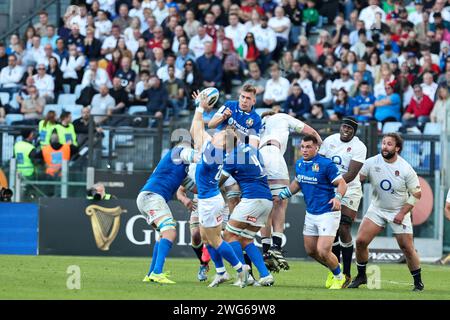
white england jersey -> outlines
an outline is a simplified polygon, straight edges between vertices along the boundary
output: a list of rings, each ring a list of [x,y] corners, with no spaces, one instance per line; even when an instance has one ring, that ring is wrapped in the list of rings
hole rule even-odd
[[[261,136],[260,146],[270,140],[275,140],[280,143],[281,147],[282,154],[284,154],[287,148],[287,144],[289,137],[290,130],[293,130],[299,133],[302,132],[305,126],[305,123],[289,115],[282,113],[278,113],[272,116],[264,117],[262,120],[263,128]]]
[[[446,202],[450,203],[450,188],[447,194],[446,201]]]
[[[371,205],[377,208],[392,211],[399,211],[406,202],[410,194],[418,193],[421,190],[417,174],[411,166],[402,157],[398,156],[397,160],[393,163],[389,163],[385,161],[381,154],[368,158],[359,173],[369,178],[373,189]]]
[[[367,147],[361,142],[359,138],[355,136],[351,141],[347,142],[341,141],[339,132],[326,138],[320,148],[319,153],[332,160],[337,166],[339,170],[342,175],[348,172],[350,163],[351,160],[363,163],[365,162],[367,154]],[[359,178],[358,173],[354,180],[348,183],[348,188],[355,187],[360,187],[361,184]]]

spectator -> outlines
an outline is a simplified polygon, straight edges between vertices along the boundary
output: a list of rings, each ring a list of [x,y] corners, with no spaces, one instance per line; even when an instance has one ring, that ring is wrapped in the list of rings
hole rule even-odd
[[[168,68],[168,79],[164,83],[164,85],[167,90],[169,98],[169,101],[173,110],[173,116],[177,119],[181,110],[185,109],[186,105],[186,101],[185,86],[183,82],[175,76],[175,67],[171,64]]]
[[[56,48],[54,51],[59,57],[61,62],[63,59],[68,57],[69,55],[68,51],[66,48],[64,40],[65,39],[59,38],[56,43]]]
[[[401,115],[401,102],[400,95],[394,92],[394,83],[385,83],[385,89],[386,95],[376,96],[376,100],[370,109],[371,114],[374,114],[374,118],[378,121],[383,123],[388,122],[396,121],[400,121]]]
[[[0,125],[4,125],[6,123],[6,119],[5,118],[6,112],[5,108],[2,103],[1,98],[0,100]]]
[[[309,1],[306,1],[307,8],[303,10],[302,16],[303,20],[303,24],[305,27],[305,31],[307,37],[309,35],[312,28],[317,26],[319,21],[319,14],[316,8],[315,7],[316,3],[312,0],[307,0]]]
[[[331,87],[332,89],[332,81],[325,78],[325,74],[323,69],[313,67],[311,69],[311,73],[313,81],[313,89],[315,100],[313,100],[313,103],[318,103],[326,108],[331,107],[333,97]]]
[[[121,65],[122,57],[123,57],[121,52],[120,49],[116,48],[113,52],[112,55],[112,59],[109,61],[108,62],[106,69],[107,72],[110,80],[112,81],[113,78],[118,70],[120,69]]]
[[[94,60],[89,61],[89,69],[85,71],[81,84],[82,88],[91,87],[95,90],[98,91],[102,85],[106,85],[108,88],[112,86],[110,80],[106,71],[98,67],[98,61]]]
[[[126,91],[126,92],[130,93],[134,92],[135,86],[136,75],[135,71],[131,69],[131,59],[127,57],[123,57],[121,60],[121,68],[116,72],[115,77],[118,77],[121,81],[122,86]]]
[[[376,13],[379,13],[382,21],[385,21],[386,17],[386,13],[378,6],[378,0],[368,0],[369,6],[365,8],[361,11],[358,19],[364,21],[366,29],[370,29],[372,26],[376,21]]]
[[[41,63],[45,65],[45,67],[48,67],[49,63],[49,61],[51,58],[55,58],[57,60],[58,64],[60,64],[60,60],[59,56],[55,53],[54,53],[52,48],[50,44],[48,44],[44,46],[44,49],[45,55],[41,61],[38,61],[38,63]]]
[[[334,121],[340,120],[348,116],[353,116],[353,105],[354,107],[353,98],[349,97],[348,93],[344,88],[340,88],[338,91],[336,100],[334,103],[333,108],[334,114],[330,115],[330,119]]]
[[[424,74],[423,78],[423,82],[421,85],[423,92],[426,95],[433,101],[435,100],[435,96],[438,86],[434,81],[433,78],[432,74],[429,72],[428,72]]]
[[[222,57],[223,81],[223,85],[227,101],[231,99],[232,83],[233,79],[235,79],[241,73],[239,57],[235,52],[231,50],[231,41],[226,38],[223,42]]]
[[[147,114],[156,118],[163,118],[168,106],[169,98],[168,92],[165,87],[161,84],[161,80],[157,76],[152,75],[149,80],[146,89],[142,94],[140,99],[147,102]]]
[[[197,35],[200,24],[201,25],[199,21],[195,20],[195,15],[193,11],[191,10],[187,10],[185,16],[186,20],[183,26],[183,29],[190,40],[191,39]]]
[[[354,97],[354,103],[353,112],[357,121],[362,122],[368,121],[372,119],[373,115],[370,107],[374,104],[376,99],[374,95],[370,93],[370,87],[368,82],[364,81],[359,85],[359,94]]]
[[[70,93],[74,93],[77,85],[80,81],[80,76],[86,63],[85,58],[77,49],[75,45],[71,45],[69,49],[69,56],[63,59],[61,65],[61,70],[63,73],[63,83],[70,85]]]
[[[41,36],[39,37],[45,37],[47,32],[48,20],[48,13],[45,11],[41,11],[39,14],[39,21],[38,23],[34,25],[34,30],[35,28],[37,34]]]
[[[92,27],[87,27],[86,34],[86,36],[84,40],[84,46],[85,50],[84,52],[88,60],[93,59],[99,59],[101,56],[101,52],[102,42],[95,37],[95,29]]]
[[[204,87],[216,87],[214,86],[220,87],[223,75],[222,63],[219,58],[214,55],[212,51],[212,42],[206,42],[204,48],[204,54],[197,59],[197,63],[199,71],[202,77]]]
[[[323,105],[319,103],[314,103],[312,106],[310,119],[319,120],[328,120],[329,118],[328,114],[329,113],[325,112],[325,109]]]
[[[115,50],[117,48],[118,42],[121,36],[120,33],[120,28],[116,25],[112,27],[111,35],[104,39],[101,49],[101,55],[105,56],[105,57],[108,61],[112,60],[112,54]]]
[[[45,58],[45,52],[43,47],[41,44],[40,40],[41,40],[40,36],[36,35],[32,37],[32,47],[26,50],[24,59],[23,64],[28,65],[36,64],[40,61],[43,61]]]
[[[253,62],[248,65],[250,77],[250,79],[244,84],[248,84],[253,86],[256,90],[256,99],[255,108],[258,108],[263,107],[263,97],[267,80],[261,76],[261,72],[257,63]]]
[[[13,122],[13,125],[19,125],[17,124],[28,125],[37,125],[39,121],[42,117],[42,113],[46,103],[44,98],[40,97],[37,89],[34,85],[30,85],[32,86],[27,87],[28,96],[21,100],[20,106],[20,113],[24,115],[24,120],[15,122]]]
[[[145,89],[145,83],[147,83],[150,77],[150,72],[147,70],[141,70],[139,74],[139,81],[137,82],[134,97],[135,95],[135,102],[140,102],[139,98]]]
[[[121,4],[119,8],[118,16],[113,20],[113,26],[118,26],[120,29],[120,33],[123,33],[127,27],[128,28],[130,26],[132,18],[129,15],[129,10],[128,5],[124,4]]]
[[[60,119],[60,123],[56,124],[55,128],[57,132],[60,145],[61,144],[71,144],[75,146],[79,146],[78,145],[76,134],[74,127],[72,123],[72,118],[71,113],[67,111],[63,111],[61,114]]]
[[[447,86],[443,86],[438,88],[437,99],[434,106],[433,110],[431,111],[430,118],[431,122],[444,124],[447,116],[447,110],[450,110],[450,99],[449,90]]]
[[[248,30],[255,35],[255,42],[256,46],[259,51],[259,64],[262,74],[266,71],[267,67],[272,59],[273,52],[276,48],[277,44],[277,40],[275,32],[268,25],[268,19],[266,15],[261,18],[261,24]]]
[[[291,25],[291,21],[284,15],[284,11],[283,7],[279,6],[275,10],[275,16],[269,19],[268,26],[275,32],[277,39],[277,46],[274,53],[274,60],[278,60],[281,55],[283,49],[284,49],[288,42]]]
[[[313,46],[309,44],[308,38],[304,36],[300,36],[299,41],[299,43],[295,49],[293,53],[294,57],[294,59],[299,61],[302,65],[305,64],[313,64],[317,61],[317,56],[315,50]]]
[[[287,98],[290,86],[289,81],[285,78],[281,77],[279,66],[274,62],[270,67],[270,72],[271,78],[267,81],[263,98],[263,101],[266,107],[276,106],[282,105]]]
[[[111,114],[124,114],[125,110],[129,107],[129,94],[124,85],[125,80],[116,75],[113,79],[112,83],[113,85],[109,92],[110,96],[115,100],[115,106],[111,110]],[[120,122],[121,119],[118,119],[119,121],[114,121],[116,124]]]
[[[292,94],[288,96],[286,100],[283,105],[283,112],[284,112],[296,118],[303,120],[310,118],[311,108],[310,100],[308,96],[304,93],[301,87],[298,83],[294,83],[292,87]]]
[[[214,41],[213,40],[206,32],[206,29],[202,26],[198,26],[198,34],[191,38],[189,44],[189,48],[194,54],[197,59],[205,53],[205,43]]]
[[[183,75],[183,73],[182,69],[178,69],[175,67],[176,57],[174,54],[169,54],[166,59],[166,64],[160,68],[159,68],[157,72],[157,76],[164,82],[168,80],[169,79],[168,68],[170,67],[174,67],[175,73],[175,75],[177,79],[181,79]]]
[[[283,7],[287,16],[291,22],[291,27],[289,35],[289,47],[294,47],[298,43],[298,39],[301,33],[301,28],[303,19],[302,18],[302,8],[300,4],[297,0],[289,0],[287,4]]]
[[[259,51],[256,45],[253,33],[250,32],[246,34],[244,41],[241,46],[241,47],[238,48],[239,55],[247,65],[252,62],[256,62],[259,57]]]
[[[8,58],[8,65],[1,70],[0,75],[0,91],[10,93],[11,95],[19,90],[21,86],[20,82],[24,73],[24,69],[21,66],[17,65],[17,59],[15,55],[10,55]]]
[[[302,90],[302,92],[308,96],[310,102],[312,101],[316,101],[316,99],[313,88],[313,84],[311,80],[309,78],[309,73],[308,68],[307,66],[303,66],[300,70],[300,77],[297,81],[297,82],[300,86]]]
[[[163,32],[163,28],[159,26],[155,26],[153,30],[153,37],[149,40],[147,45],[149,49],[160,48],[162,48],[162,45],[164,37]]]
[[[335,100],[339,90],[343,88],[346,92],[350,92],[352,89],[354,85],[354,81],[350,77],[350,73],[348,69],[342,69],[340,73],[340,78],[337,79],[333,81],[332,86],[332,92],[335,97],[334,101]]]
[[[153,14],[155,17],[158,25],[161,25],[164,19],[166,19],[169,15],[169,10],[167,6],[166,5],[164,0],[158,0],[157,3],[157,7],[153,10]]]
[[[163,49],[158,47],[153,49],[154,60],[153,61],[151,70],[153,74],[156,74],[158,70],[162,67],[166,65],[166,62],[165,62]]]
[[[226,37],[231,39],[233,43],[233,48],[238,48],[243,44],[245,35],[246,35],[246,30],[245,26],[241,23],[239,22],[239,18],[238,14],[230,14],[229,17],[229,25],[224,29],[225,31],[225,35]]]
[[[73,122],[74,129],[77,137],[77,142],[79,146],[83,145],[88,141],[89,137],[89,130],[90,110],[90,106],[86,106],[82,108],[81,114],[81,118],[77,119]],[[99,134],[101,134],[103,131],[101,127],[97,126],[95,122],[94,123],[94,133]]]
[[[108,85],[102,84],[99,89],[99,93],[94,96],[91,103],[91,112],[94,116],[94,120],[97,125],[102,124],[107,121],[112,112],[116,105],[114,98],[109,94],[109,90]]]
[[[187,60],[184,66],[183,79],[184,84],[185,82],[186,88],[186,94],[189,98],[192,94],[192,93],[198,90],[202,87],[202,83],[203,83],[201,74],[198,70],[196,65],[192,59],[188,59],[190,60]],[[188,100],[191,101],[191,99]]]
[[[80,33],[80,28],[77,24],[73,24],[71,27],[71,32],[67,40],[67,45],[75,44],[79,50],[80,50],[84,52],[85,48],[84,47],[84,41],[85,37]]]
[[[47,74],[51,76],[53,80],[54,84],[55,100],[56,100],[61,92],[62,94],[64,90],[63,87],[63,74],[59,66],[58,61],[55,57],[51,57],[49,60],[49,64],[47,70]]]
[[[46,34],[41,40],[41,42],[44,47],[48,44],[50,44],[52,48],[52,50],[56,49],[56,42],[59,38],[60,37],[56,34],[56,30],[54,25],[48,25],[47,28]]]
[[[95,37],[99,39],[100,41],[104,41],[111,33],[112,29],[112,23],[108,18],[105,12],[106,11],[100,10],[97,15],[97,18],[95,24]]]
[[[191,53],[187,44],[180,44],[178,54],[176,59],[175,64],[176,69],[181,70],[185,69],[184,68],[184,64],[189,60],[195,60],[195,56]]]
[[[53,79],[50,75],[46,74],[46,69],[45,65],[41,63],[37,65],[37,74],[32,77],[34,82],[35,87],[38,89],[40,98],[44,98],[47,103],[52,103],[55,97],[54,92],[55,88],[55,84]]]
[[[344,35],[349,37],[350,33],[350,30],[346,27],[344,17],[340,14],[335,17],[335,18],[334,22],[336,26],[334,30],[332,32],[332,38],[331,42],[336,46],[339,44],[343,43],[343,39]],[[349,39],[350,42],[350,37]]]
[[[430,114],[433,108],[434,103],[428,96],[424,94],[421,86],[417,84],[413,87],[414,91],[414,96],[409,104],[402,117],[402,121],[403,129],[407,130],[405,129],[412,127],[418,127],[422,131],[425,125],[425,123],[430,121]]]

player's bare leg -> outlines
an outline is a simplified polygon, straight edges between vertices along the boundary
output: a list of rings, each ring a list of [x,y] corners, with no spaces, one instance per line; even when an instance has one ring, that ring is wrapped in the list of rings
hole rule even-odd
[[[203,242],[201,236],[199,224],[198,217],[191,217],[190,223],[191,241],[191,245],[196,255],[200,262],[199,272],[197,276],[199,281],[207,281],[207,273],[209,269],[208,261],[204,261],[202,258],[203,252]]]
[[[344,284],[344,288],[348,286],[351,282],[351,267],[353,251],[354,247],[351,232],[351,227],[354,220],[356,218],[357,212],[345,206],[341,206],[341,218],[340,225],[338,231],[339,242],[338,246],[334,242],[333,246],[333,250],[339,261],[340,259],[339,255],[342,254],[343,272],[346,278],[346,282]],[[339,253],[337,254],[336,246],[339,247]]]
[[[359,228],[356,241],[356,261],[358,272],[357,276],[347,288],[357,288],[363,284],[367,284],[366,268],[368,261],[369,253],[368,246],[372,241],[384,228],[376,224],[371,220],[367,218],[364,218]]]
[[[424,288],[421,278],[421,274],[420,261],[419,257],[415,249],[413,241],[413,234],[396,234],[395,236],[398,244],[400,248],[404,254],[407,262],[408,268],[412,275],[414,280],[414,291],[422,291]]]
[[[272,242],[271,238],[272,224],[272,219],[273,209],[269,216],[265,226],[260,229],[261,238],[261,242],[263,250],[263,256],[264,262],[269,271],[278,273],[280,271],[280,267],[277,261],[269,252]]]

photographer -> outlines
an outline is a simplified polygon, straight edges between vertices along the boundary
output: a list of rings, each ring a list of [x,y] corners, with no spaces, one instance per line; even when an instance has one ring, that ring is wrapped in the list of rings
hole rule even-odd
[[[105,188],[105,186],[101,183],[96,183],[88,190],[87,191],[87,199],[90,200],[100,201],[101,200],[106,200],[117,199],[116,197],[110,194],[106,193]]]
[[[12,200],[13,192],[12,190],[8,188],[4,188],[0,186],[0,202],[11,202]]]

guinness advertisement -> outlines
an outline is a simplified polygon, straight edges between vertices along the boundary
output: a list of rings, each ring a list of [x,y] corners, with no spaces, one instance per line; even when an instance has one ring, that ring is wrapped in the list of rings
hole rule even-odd
[[[138,256],[149,257],[157,235],[152,227],[148,225],[145,217],[139,213],[135,200],[130,199],[102,201],[91,201],[83,199],[42,199],[40,203],[39,232],[39,255],[72,255],[95,256]],[[303,258],[307,256],[304,250],[302,233],[305,209],[303,203],[291,203],[287,209],[284,248],[287,257]],[[177,223],[177,239],[170,253],[170,257],[195,257],[194,253],[190,245],[189,213],[185,207],[177,201],[170,201],[169,206]],[[260,247],[260,240],[258,236],[255,243]]]

